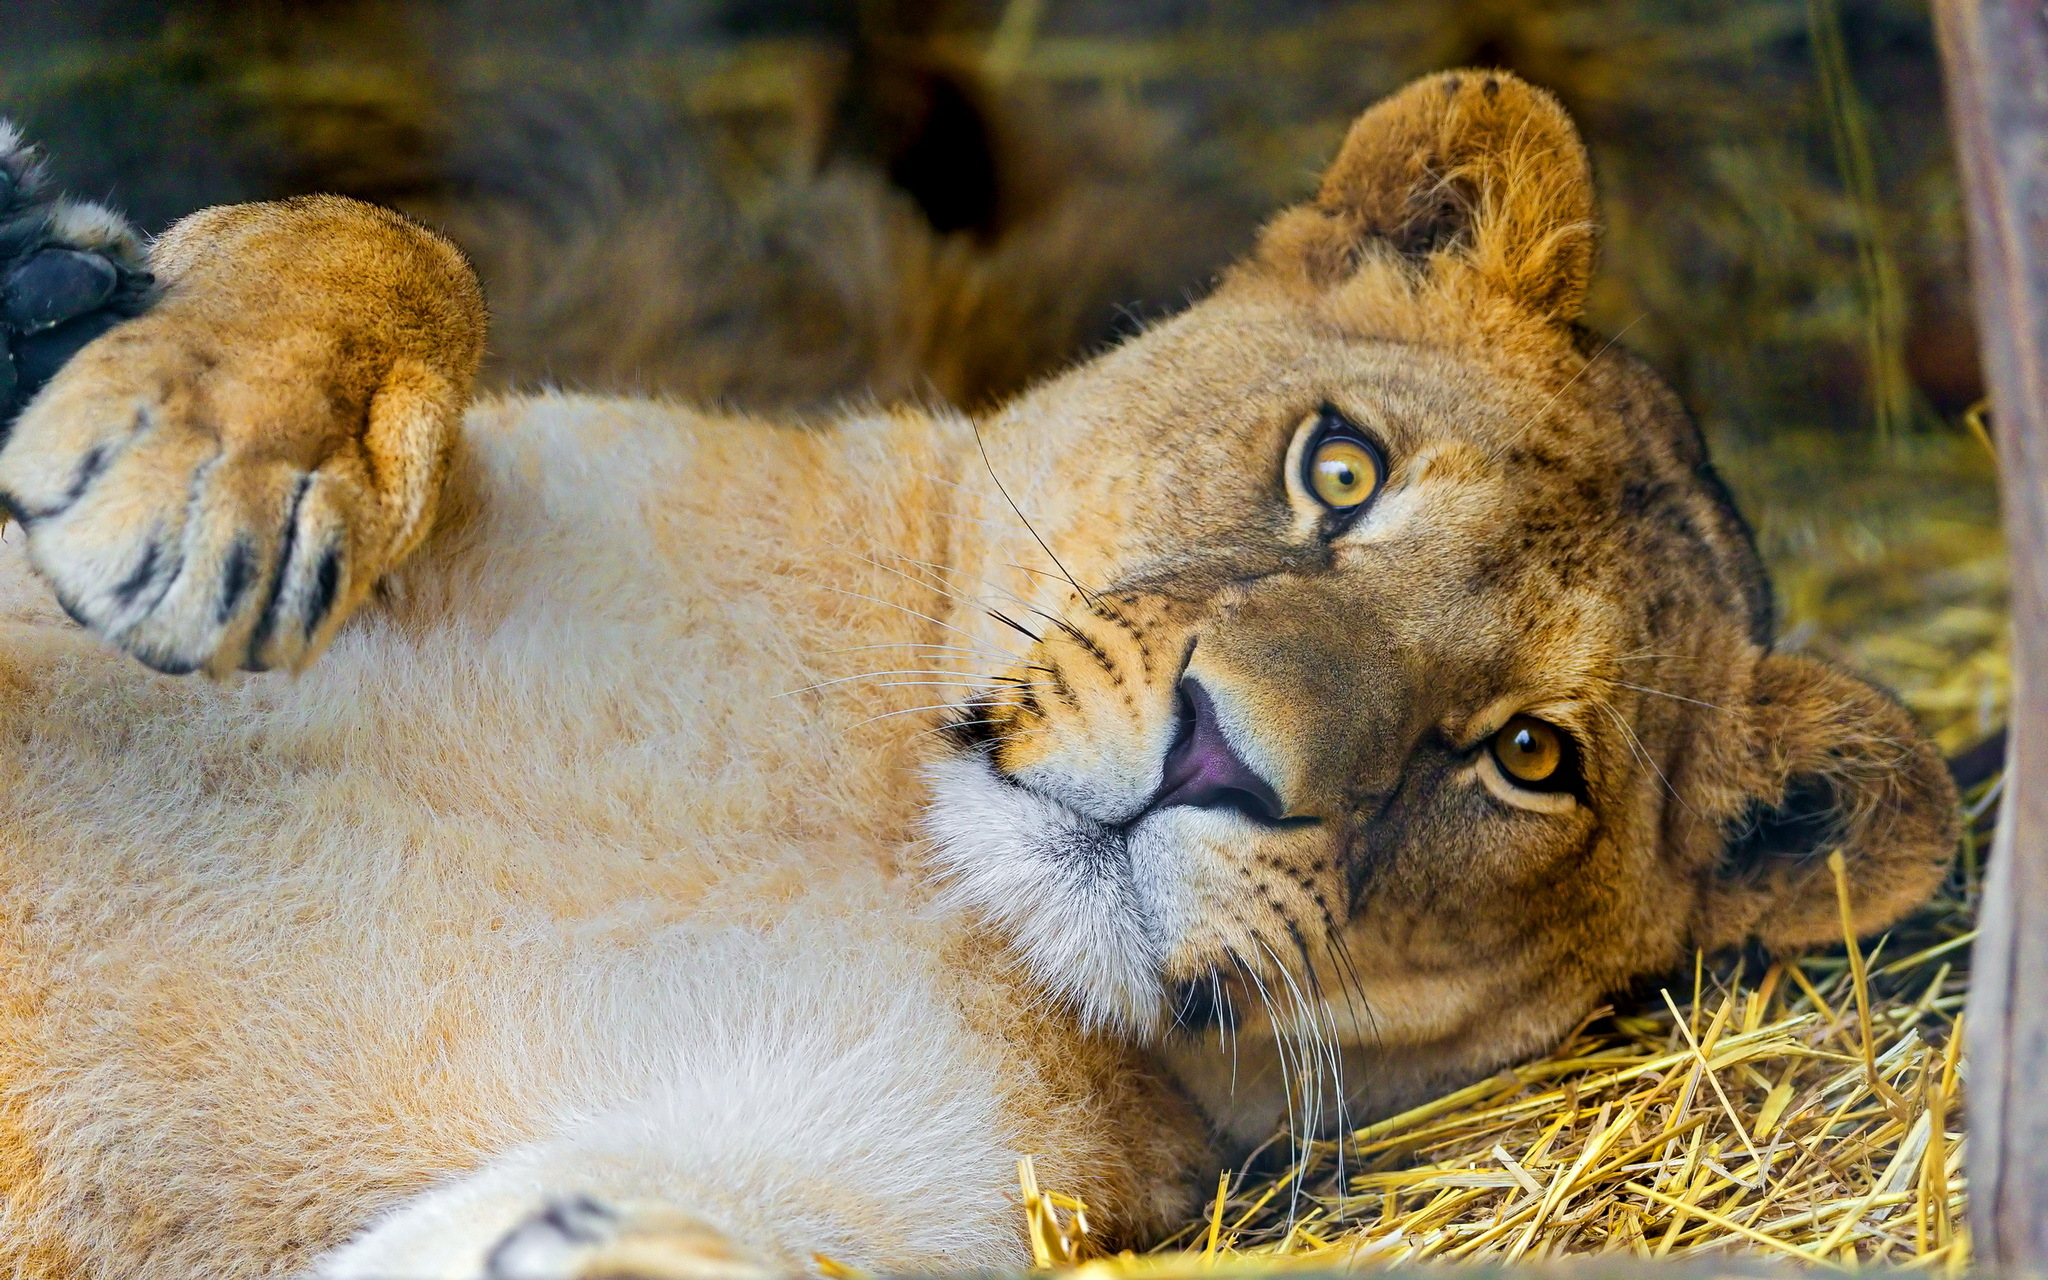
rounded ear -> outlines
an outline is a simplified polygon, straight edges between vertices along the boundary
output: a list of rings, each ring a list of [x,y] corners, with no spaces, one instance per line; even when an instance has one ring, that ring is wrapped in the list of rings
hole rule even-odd
[[[1423,264],[1447,258],[1473,266],[1491,286],[1541,318],[1565,324],[1578,319],[1593,268],[1596,236],[1593,190],[1587,153],[1571,120],[1553,96],[1504,71],[1463,70],[1439,73],[1416,81],[1366,111],[1353,125],[1313,200],[1276,220],[1262,237],[1260,257],[1268,264],[1297,264],[1325,284],[1336,283],[1374,252],[1389,253]]]
[[[1811,658],[1767,653],[1759,662],[1750,709],[1754,762],[1746,810],[1729,826],[1723,856],[1711,873],[1694,931],[1696,944],[1710,950],[1756,940],[1773,953],[1842,940],[1839,902],[1827,855],[1839,849],[1846,860],[1852,917],[1859,936],[1882,929],[1925,900],[1939,884],[1958,845],[1960,810],[1956,790],[1940,754],[1898,703],[1867,683]]]

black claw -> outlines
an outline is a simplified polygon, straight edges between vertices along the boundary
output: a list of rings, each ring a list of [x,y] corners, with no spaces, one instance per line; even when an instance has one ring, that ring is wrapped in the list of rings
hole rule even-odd
[[[23,336],[36,334],[103,306],[120,286],[120,270],[103,256],[71,249],[47,248],[33,254],[9,273],[4,286],[0,286],[0,321]]]
[[[302,501],[313,480],[312,473],[301,475],[295,488],[288,510],[281,545],[264,604],[248,644],[244,669],[255,671],[268,670],[259,657],[275,630],[277,612],[284,585],[289,572],[296,544],[298,515]]]
[[[242,598],[254,581],[255,549],[250,539],[245,536],[237,538],[229,550],[223,569],[223,586],[216,619],[224,625],[232,618]]]
[[[83,614],[79,606],[60,590],[54,593],[61,608],[72,621],[82,628],[89,630],[94,629],[94,625]]]
[[[131,650],[131,654],[144,665],[162,674],[173,676],[181,676],[189,674],[198,668],[198,663],[181,656],[172,656],[159,653],[154,650]]]
[[[85,453],[60,505],[38,514],[39,517],[60,514],[78,501],[94,481],[105,469],[107,458],[104,446],[95,445]]]
[[[143,556],[132,573],[113,587],[113,594],[123,607],[131,605],[156,575],[160,553],[160,544],[153,540],[146,546]]]
[[[323,555],[315,574],[314,585],[306,606],[304,621],[304,634],[309,640],[325,619],[335,600],[338,591],[340,572],[340,546],[330,546]]]

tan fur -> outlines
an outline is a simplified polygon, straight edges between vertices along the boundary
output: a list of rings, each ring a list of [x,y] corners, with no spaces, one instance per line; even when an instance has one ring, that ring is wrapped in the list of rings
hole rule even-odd
[[[1543,1045],[1609,991],[1705,945],[1799,946],[1827,935],[1821,844],[1851,855],[1861,922],[1878,928],[1930,888],[1953,841],[1953,794],[1937,757],[1896,705],[1847,676],[1769,649],[1768,589],[1690,425],[1655,378],[1572,327],[1592,260],[1584,154],[1554,102],[1504,74],[1424,80],[1361,118],[1314,203],[1282,215],[1212,299],[977,422],[913,410],[849,414],[828,429],[711,416],[667,403],[551,396],[462,404],[482,316],[461,264],[433,235],[368,207],[330,200],[200,214],[157,249],[173,284],[160,308],[89,348],[28,410],[0,457],[0,484],[29,531],[0,550],[6,770],[0,772],[0,1263],[21,1275],[619,1275],[710,1276],[806,1266],[813,1250],[873,1270],[1018,1267],[1025,1260],[1011,1162],[1037,1153],[1044,1182],[1084,1197],[1109,1240],[1142,1241],[1189,1211],[1223,1141],[1379,1112]],[[1283,820],[1261,823],[1227,806],[1152,806],[1190,677],[1211,693],[1233,747],[1275,789]],[[1289,462],[1323,404],[1371,430],[1391,462],[1387,488],[1354,526],[1329,532]],[[1490,774],[1483,743],[1518,712],[1568,730],[1586,767],[1579,797],[1529,797]],[[217,612],[172,608],[186,572],[219,597],[237,538],[262,551],[252,600]],[[184,682],[141,671],[116,646],[168,669],[304,664],[304,671]],[[1202,993],[1235,1036],[1170,1035]],[[347,571],[326,607],[310,584],[331,545]],[[66,622],[29,563],[113,646]],[[301,473],[326,505],[285,514]],[[261,479],[209,488],[208,466]]]

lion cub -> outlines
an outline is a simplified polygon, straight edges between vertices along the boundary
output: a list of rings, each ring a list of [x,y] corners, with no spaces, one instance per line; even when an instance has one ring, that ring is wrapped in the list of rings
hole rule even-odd
[[[1019,1154],[1086,1202],[1107,1241],[1141,1243],[1187,1213],[1219,1160],[1280,1122],[1325,1133],[1542,1048],[1609,991],[1703,946],[1797,947],[1831,936],[1835,907],[1820,853],[1851,856],[1861,925],[1879,928],[1930,890],[1952,847],[1954,798],[1938,757],[1896,704],[1847,674],[1773,648],[1769,592],[1749,538],[1683,413],[1655,377],[1576,327],[1595,251],[1586,155],[1556,103],[1507,74],[1460,71],[1420,81],[1361,117],[1311,202],[1280,214],[1210,298],[980,421],[919,410],[852,413],[828,429],[722,417],[672,404],[551,394],[469,404],[486,316],[461,255],[399,216],[332,197],[205,211],[154,246],[159,301],[86,346],[23,411],[0,453],[0,491],[22,529],[0,551],[0,1268],[16,1276],[703,1277],[806,1270],[817,1253],[872,1271],[1014,1269],[1028,1259],[1011,1187]]]

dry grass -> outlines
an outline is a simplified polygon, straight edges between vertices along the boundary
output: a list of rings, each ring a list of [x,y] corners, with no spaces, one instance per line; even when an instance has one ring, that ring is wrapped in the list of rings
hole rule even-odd
[[[1957,1273],[1970,1257],[1964,1218],[1958,1024],[1968,978],[1972,857],[1933,905],[1875,944],[1763,966],[1739,963],[1719,973],[1700,963],[1687,990],[1659,990],[1626,1012],[1600,1011],[1551,1054],[1335,1140],[1312,1143],[1294,1168],[1266,1177],[1227,1176],[1204,1216],[1153,1253],[1093,1260],[1073,1202],[1039,1194],[1026,1169],[1026,1208],[1043,1265],[1076,1258],[1087,1275],[1169,1275],[1193,1270],[1302,1268],[1429,1261],[1518,1262],[1591,1252],[1661,1260],[1749,1251],[1809,1265],[1891,1262]],[[1995,796],[1972,796],[1979,815]]]

